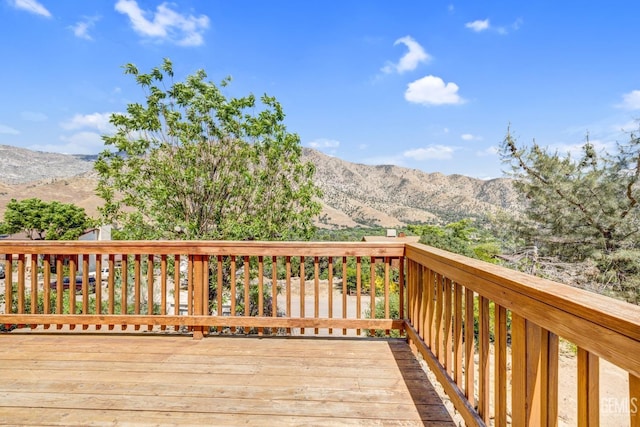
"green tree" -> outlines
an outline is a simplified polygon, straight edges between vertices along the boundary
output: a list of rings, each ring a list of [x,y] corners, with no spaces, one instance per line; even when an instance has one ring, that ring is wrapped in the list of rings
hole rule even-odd
[[[320,211],[319,190],[313,183],[314,165],[302,161],[299,137],[285,129],[283,109],[274,97],[263,95],[258,102],[253,95],[237,98],[227,98],[219,87],[206,80],[206,74],[201,69],[181,82],[174,82],[173,64],[166,58],[161,67],[153,68],[149,74],[141,73],[132,63],[125,66],[125,74],[132,75],[146,94],[146,104],[129,103],[126,114],[113,114],[110,121],[116,128],[115,135],[102,137],[107,147],[100,155],[95,167],[99,175],[98,193],[105,201],[101,212],[106,221],[122,226],[121,237],[139,239],[175,238],[186,239],[307,239],[314,231],[312,220]],[[226,78],[220,85],[224,89],[230,81]]]
[[[93,221],[87,216],[83,208],[70,204],[61,203],[56,201],[46,202],[36,198],[20,200],[12,199],[8,204],[4,215],[3,232],[10,233],[25,232],[31,239],[64,240],[76,240],[85,230],[93,225]]]
[[[421,236],[420,243],[489,262],[496,262],[495,256],[500,253],[500,244],[488,231],[479,229],[473,226],[473,220],[469,219],[462,219],[462,220],[450,223],[444,226],[430,225],[426,224],[422,225],[412,225],[408,226],[409,231]]]
[[[618,144],[616,153],[598,152],[588,138],[582,147],[581,154],[575,158],[568,154],[551,152],[535,143],[528,147],[519,146],[509,130],[502,145],[503,160],[510,165],[515,187],[523,198],[526,205],[525,214],[513,221],[514,229],[524,241],[524,245],[532,245],[537,250],[535,258],[544,259],[550,266],[549,271],[560,265],[575,265],[568,280],[574,281],[573,277],[579,277],[578,285],[610,294],[636,304],[640,303],[640,247],[638,238],[640,234],[640,185],[640,139],[632,132],[627,144]]]
[[[520,222],[520,231],[536,243],[544,245],[555,253],[568,259],[582,259],[591,255],[596,251],[606,254],[636,246],[640,229],[639,191],[638,182],[640,175],[640,139],[632,133],[628,144],[618,145],[617,153],[612,155],[605,152],[598,153],[593,144],[587,139],[578,158],[556,152],[551,152],[535,143],[528,147],[520,147],[509,130],[502,145],[502,159],[510,165],[515,187],[524,198],[526,204],[525,221]]]

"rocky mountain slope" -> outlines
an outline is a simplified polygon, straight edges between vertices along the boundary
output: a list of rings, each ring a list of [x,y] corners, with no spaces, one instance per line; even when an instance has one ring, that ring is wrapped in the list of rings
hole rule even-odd
[[[351,163],[310,149],[304,149],[304,157],[316,165],[316,183],[323,191],[323,210],[318,220],[318,226],[330,228],[369,225],[394,227],[417,222],[435,222],[444,223],[466,217],[480,217],[500,211],[518,209],[516,195],[508,179],[499,179],[484,181],[460,175],[447,176],[439,173],[430,173],[394,166],[371,166]],[[96,216],[101,200],[93,193],[98,178],[92,169],[94,157],[36,152],[14,147],[0,145],[0,219],[7,204],[12,198],[21,199],[35,197],[45,200],[56,200],[81,206],[92,216]]]

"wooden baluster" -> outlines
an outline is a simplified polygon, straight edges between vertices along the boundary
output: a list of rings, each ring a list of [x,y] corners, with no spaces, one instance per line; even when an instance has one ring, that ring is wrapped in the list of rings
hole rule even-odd
[[[444,304],[443,301],[443,290],[442,277],[439,273],[434,273],[435,279],[434,285],[435,287],[435,298],[434,302],[435,308],[435,316],[433,324],[434,330],[434,335],[432,350],[442,366],[444,363],[444,355],[442,349],[442,320]]]
[[[69,314],[75,314],[76,302],[76,274],[77,270],[76,261],[74,256],[70,256],[69,263],[69,287],[68,291],[69,299]],[[70,323],[69,328],[71,330],[75,329],[75,325],[71,324]]]
[[[361,305],[362,289],[362,266],[360,257],[356,257],[356,319],[361,319],[361,313],[362,309]],[[361,329],[356,330],[357,335],[361,335]]]
[[[230,260],[230,316],[236,316],[237,295],[236,276],[236,259],[235,255],[231,255]],[[250,311],[250,301],[245,301],[244,310],[245,312]],[[233,334],[236,330],[236,327],[232,325],[230,329]],[[245,275],[249,273],[245,267]]]
[[[5,254],[5,313],[10,314],[14,313],[13,306],[14,302],[13,291],[13,254]],[[5,327],[8,331],[11,325],[5,323]]]
[[[632,374],[629,374],[629,399],[630,421],[630,427],[640,427],[640,378]]]
[[[202,307],[201,312],[203,316],[208,316],[211,314],[209,308],[210,303],[209,284],[210,280],[209,273],[210,268],[209,264],[210,256],[203,256],[203,276],[201,289],[202,297]],[[204,335],[209,335],[209,326],[202,326],[201,329]]]
[[[31,314],[36,314],[38,311],[38,267],[37,262],[38,254],[31,254],[31,266],[30,264],[31,275],[30,282],[31,304],[30,310]],[[32,325],[32,328],[36,326],[37,325]]]
[[[56,259],[56,314],[63,314],[63,292],[64,288],[63,277],[63,264],[61,256],[57,256]],[[61,329],[62,325],[58,324],[56,327],[57,329]]]
[[[557,426],[557,388],[558,356],[558,340],[556,336],[537,325],[512,312],[512,338],[511,342],[512,352],[512,425],[533,426]],[[596,412],[598,403],[596,398]]]
[[[427,284],[426,288],[427,300],[427,319],[426,331],[427,337],[425,341],[428,345],[432,353],[436,353],[435,346],[435,333],[434,329],[435,307],[435,273],[431,270],[427,268],[426,276]]]
[[[418,280],[417,287],[418,285],[419,308],[419,326],[420,336],[424,342],[428,345],[429,334],[427,329],[428,307],[428,283],[430,275],[430,271],[420,264],[418,270]]]
[[[140,312],[141,292],[141,254],[135,254],[134,259],[134,314],[139,316]],[[191,298],[192,282],[191,276],[192,274],[192,268],[189,268],[189,295],[188,300],[189,314],[192,314]],[[141,326],[135,325],[134,329],[139,330]],[[190,258],[189,263],[190,267],[192,267],[192,263]]]
[[[399,303],[399,318],[404,321],[405,317],[406,310],[405,312],[405,305],[406,301],[405,294],[406,290],[405,285],[405,261],[404,257],[399,257],[399,272],[398,281]],[[404,323],[399,332],[402,336],[405,332]]]
[[[161,275],[160,279],[161,293],[161,301],[160,314],[164,316],[167,314],[166,308],[167,306],[167,255],[162,253],[160,263]],[[161,325],[161,330],[164,331],[166,330],[166,325]],[[111,272],[111,266],[110,269]]]
[[[181,279],[181,271],[180,273],[181,265],[181,256],[177,254],[174,254],[174,315],[180,315],[180,308],[181,300],[180,295],[181,289],[180,285]],[[180,325],[175,325],[173,330],[177,331],[180,329]],[[125,275],[125,267],[123,264],[123,278]],[[123,286],[124,288],[124,281]]]
[[[244,299],[245,305],[244,312],[244,316],[248,317],[251,315],[250,310],[250,259],[247,255],[244,258]],[[246,327],[243,329],[244,333],[248,334],[250,329],[249,327]]]
[[[115,276],[114,272],[115,268],[115,255],[110,253],[108,260],[108,266],[109,270],[107,288],[108,286],[108,313],[112,316],[115,312]],[[96,284],[99,280],[101,284],[101,271],[96,271]],[[109,331],[114,329],[114,325],[109,325],[108,327]]]
[[[464,362],[465,364],[465,395],[471,406],[475,406],[475,388],[474,379],[475,375],[474,348],[474,292],[467,288],[465,290],[465,319],[464,330],[465,352]]]
[[[319,318],[319,277],[319,257],[315,255],[314,260],[314,318],[317,319]],[[314,333],[316,336],[319,332],[319,328],[314,328]]]
[[[348,294],[347,285],[347,257],[343,257],[342,260],[342,319],[346,319],[348,315],[347,308],[347,292]],[[343,327],[342,335],[346,335],[347,329]]]
[[[292,304],[291,291],[291,256],[286,256],[285,260],[286,280],[285,278],[286,294],[286,317],[291,318],[292,316],[292,307],[291,302]],[[287,331],[287,335],[291,335],[291,328],[289,327],[285,330]]]
[[[443,351],[444,349],[444,367],[446,372],[453,377],[452,348],[452,338],[451,334],[452,326],[452,284],[450,278],[445,278],[443,283],[444,305],[444,330],[443,334],[444,344]]]
[[[305,257],[301,255],[300,260],[300,279],[299,277],[300,283],[299,287],[300,299],[299,303],[300,309],[300,318],[305,318],[305,261]],[[300,328],[300,334],[304,336],[305,328]]]
[[[216,266],[217,274],[216,288],[217,306],[217,316],[222,317],[223,315],[223,259],[222,255],[217,255],[217,268]],[[248,273],[248,267],[245,261],[244,267],[245,277]],[[217,333],[222,331],[222,326],[217,326],[216,329]],[[246,309],[244,315],[247,316]]]
[[[272,255],[272,276],[271,280],[272,294],[272,317],[277,317],[278,313],[277,297],[278,295],[278,288],[277,279],[278,281],[277,273],[278,275],[277,266],[277,257]],[[271,334],[275,335],[278,329],[274,328],[272,329]]]
[[[82,273],[82,314],[88,314],[89,310],[89,291],[90,293],[89,284],[89,256],[84,253],[81,257],[83,275]],[[96,270],[95,283],[99,283],[101,279],[100,272]],[[88,325],[85,324],[81,327],[84,329],[88,329]]]
[[[541,352],[542,374],[543,383],[542,388],[541,404],[542,412],[541,417],[544,422],[546,419],[546,425],[550,427],[556,427],[558,423],[558,385],[559,363],[559,337],[545,329],[541,329],[541,334],[542,348]]]
[[[390,319],[390,300],[389,302],[390,296],[390,258],[385,256],[384,263],[385,261],[384,267],[385,271],[384,272],[384,315],[385,319]],[[387,329],[385,332],[386,336],[390,336],[390,330]]]
[[[495,411],[495,427],[506,427],[507,423],[507,312],[504,307],[494,304],[494,355],[495,371],[494,375],[495,383],[494,389],[495,389],[494,401]]]
[[[96,277],[95,301],[95,314],[101,314],[101,301],[102,281],[100,275],[100,280]],[[96,272],[100,271],[101,273],[102,267],[102,255],[96,255]],[[96,325],[96,329],[100,329],[100,325]]]
[[[25,314],[25,254],[19,254],[18,259],[18,280],[17,291],[18,289],[17,302],[18,308],[17,313],[21,314]],[[59,306],[60,308],[58,313],[62,313],[62,298],[60,298]],[[58,289],[62,289],[62,284],[60,281],[58,284]]]
[[[453,350],[454,354],[454,372],[453,377],[460,390],[463,386],[463,324],[464,315],[462,307],[463,293],[462,285],[454,282],[454,312],[453,317],[454,325],[453,340],[454,346]]]
[[[578,381],[578,426],[583,427],[597,427],[599,424],[599,359],[596,355],[578,347],[577,367],[578,371],[577,375]]]
[[[121,282],[121,314],[125,315],[129,313],[128,300],[128,254],[121,254],[120,270]],[[176,313],[174,314],[178,314],[179,298],[179,260],[178,264],[174,264],[174,270],[175,268],[174,276],[177,277],[176,284],[176,288],[178,288],[177,295],[175,295]],[[96,280],[96,286],[101,286],[101,276],[100,279]],[[121,325],[121,330],[127,330],[127,324]],[[115,268],[114,271],[109,270],[109,274],[115,274]],[[178,330],[177,325],[175,330]]]
[[[490,381],[489,350],[489,321],[490,313],[489,301],[486,297],[479,296],[478,302],[479,308],[479,329],[478,333],[479,355],[478,382],[478,411],[483,420],[488,424],[490,416],[490,404],[489,385]]]
[[[264,317],[264,261],[262,256],[259,256],[258,259],[258,317]],[[263,328],[259,326],[258,331],[258,335],[262,336],[263,332]]]
[[[369,286],[370,292],[370,305],[371,319],[376,319],[376,259],[373,257],[371,257],[370,262],[370,282]],[[375,335],[375,330],[370,329],[369,333],[372,335]]]
[[[328,318],[331,319],[333,318],[333,257],[328,257],[328,314]],[[333,333],[333,329],[329,327],[328,332],[331,336]]]
[[[43,310],[44,314],[51,314],[51,291],[50,287],[51,277],[51,260],[50,255],[44,255],[43,260]],[[10,288],[9,286],[10,282],[7,275],[5,285],[9,290]],[[50,324],[45,324],[44,328],[49,330]],[[7,269],[5,267],[5,272]],[[7,294],[10,295],[11,293]]]
[[[147,298],[147,315],[153,315],[154,313],[154,256],[151,254],[147,254],[147,289],[148,293]],[[153,327],[150,323],[147,327],[148,331],[152,331]],[[109,292],[111,296],[111,288]]]

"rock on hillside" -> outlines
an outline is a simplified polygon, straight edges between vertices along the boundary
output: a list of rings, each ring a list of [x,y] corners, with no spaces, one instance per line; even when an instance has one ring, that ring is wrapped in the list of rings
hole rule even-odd
[[[391,227],[420,222],[435,222],[444,223],[467,217],[481,217],[503,210],[517,210],[519,205],[510,181],[504,178],[486,181],[459,175],[448,176],[438,173],[430,173],[394,166],[371,166],[352,163],[305,148],[303,157],[316,165],[316,182],[323,192],[323,210],[317,222],[318,226],[329,228],[368,225]],[[92,168],[94,159],[90,157],[37,152],[0,145],[0,219],[4,213],[5,206],[12,198],[21,199],[35,197],[47,201],[56,200],[81,206],[92,216],[96,216],[102,200],[95,195],[97,177]]]

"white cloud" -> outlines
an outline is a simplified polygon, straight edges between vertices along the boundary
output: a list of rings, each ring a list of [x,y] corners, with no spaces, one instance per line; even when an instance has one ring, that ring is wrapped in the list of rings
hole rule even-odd
[[[39,112],[35,112],[25,111],[20,114],[22,119],[34,122],[42,122],[48,120],[48,117],[44,114]]]
[[[458,95],[459,88],[457,84],[451,82],[446,84],[441,78],[430,75],[409,83],[405,95],[405,99],[410,102],[426,105],[461,104],[466,101]]]
[[[431,59],[430,55],[426,53],[420,44],[416,42],[411,36],[405,36],[395,41],[394,45],[403,44],[410,50],[403,56],[401,58],[397,64],[389,63],[381,69],[384,73],[390,73],[394,72],[402,73],[416,69],[421,62],[427,62]]]
[[[360,150],[364,150],[368,148],[369,146],[368,144],[364,143],[360,144],[359,143],[358,147]]]
[[[115,6],[116,11],[128,16],[135,31],[143,36],[156,39],[160,41],[167,41],[184,46],[197,46],[202,45],[204,41],[202,33],[209,27],[209,18],[204,15],[197,16],[181,14],[171,9],[167,3],[163,3],[158,6],[155,13],[142,10],[135,0],[118,0]],[[153,19],[146,19],[148,15]]]
[[[85,115],[79,114],[74,115],[73,118],[68,121],[60,123],[60,125],[63,129],[70,130],[76,130],[86,128],[95,129],[101,132],[112,132],[114,128],[109,122],[112,113],[94,113]]]
[[[489,29],[490,28],[490,24],[489,19],[484,19],[486,20],[478,20],[471,22],[465,23],[465,27],[470,29],[476,32],[481,32]]]
[[[337,149],[340,145],[340,141],[329,139],[322,138],[311,141],[305,145],[312,148],[323,152],[328,155],[332,156],[337,153]]]
[[[17,130],[11,127],[1,124],[0,125],[0,134],[17,135],[21,133]]]
[[[69,136],[61,136],[60,139],[65,144],[46,144],[29,146],[28,148],[32,150],[47,152],[69,154],[95,154],[103,150],[104,145],[100,135],[94,132],[79,132]]]
[[[322,139],[317,139],[308,143],[307,145],[312,148],[318,149],[325,148],[335,148],[339,147],[340,143],[340,142],[336,140],[328,139],[320,138]]]
[[[551,144],[547,147],[550,152],[557,152],[561,155],[569,155],[573,158],[580,158],[584,152],[583,149],[585,142],[573,143],[567,143],[559,142],[557,143]],[[596,152],[600,153],[603,152],[610,152],[615,146],[615,142],[611,141],[605,141],[597,139],[589,139],[589,141],[593,146]]]
[[[94,40],[89,33],[89,31],[100,18],[98,17],[85,17],[85,19],[76,23],[77,24],[67,27],[72,30],[75,36],[87,40]]]
[[[476,140],[479,141],[483,139],[481,136],[474,135],[469,133],[466,133],[461,135],[461,139],[465,141],[472,141]]]
[[[479,151],[476,152],[476,155],[480,157],[495,156],[499,153],[499,148],[496,146],[491,146],[483,150]]]
[[[49,18],[53,15],[41,4],[36,0],[15,0],[9,3],[17,9],[24,10],[28,12]]]
[[[630,110],[640,110],[640,90],[635,90],[623,95],[623,101],[621,105],[620,103],[618,107]]]
[[[419,161],[424,160],[434,159],[443,160],[451,159],[456,148],[448,146],[440,145],[430,145],[423,148],[419,148],[405,151],[403,154],[404,157]]]

